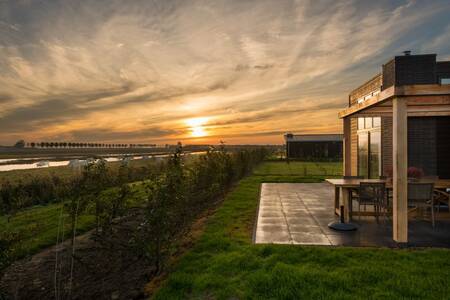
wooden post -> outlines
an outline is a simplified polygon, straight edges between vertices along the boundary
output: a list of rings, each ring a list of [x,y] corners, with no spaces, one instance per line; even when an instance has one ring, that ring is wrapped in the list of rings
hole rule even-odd
[[[408,164],[407,141],[407,104],[406,99],[398,98],[394,98],[393,101],[393,239],[399,243],[407,243],[408,239],[408,227],[407,192],[408,183],[407,172]]]
[[[351,164],[350,166],[351,160],[351,149],[350,151],[351,143],[351,132],[350,121],[351,121],[350,117],[348,117],[343,119],[343,130],[344,134],[343,143],[343,175],[347,176],[351,175]]]

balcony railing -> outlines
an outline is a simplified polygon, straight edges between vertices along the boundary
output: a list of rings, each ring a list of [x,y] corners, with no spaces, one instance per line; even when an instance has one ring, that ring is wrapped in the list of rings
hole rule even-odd
[[[361,103],[375,95],[381,92],[382,88],[382,74],[380,73],[359,87],[352,91],[349,95],[349,106],[359,103]]]

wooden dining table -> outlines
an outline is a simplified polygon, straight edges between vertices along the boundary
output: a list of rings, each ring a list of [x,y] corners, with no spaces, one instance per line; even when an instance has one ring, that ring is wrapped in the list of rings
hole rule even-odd
[[[392,180],[380,179],[358,179],[354,178],[350,179],[345,179],[326,179],[326,182],[331,183],[335,188],[335,213],[340,215],[340,206],[343,205],[344,209],[344,220],[347,222],[351,220],[352,214],[352,206],[350,194],[351,190],[358,188],[361,182],[378,183],[385,183],[387,189],[392,189]],[[427,179],[420,179],[413,182],[426,183],[434,183],[434,188],[442,190],[450,188],[450,179],[439,179],[435,180]],[[369,215],[373,212],[366,212],[363,214]],[[361,214],[359,212],[355,214]]]

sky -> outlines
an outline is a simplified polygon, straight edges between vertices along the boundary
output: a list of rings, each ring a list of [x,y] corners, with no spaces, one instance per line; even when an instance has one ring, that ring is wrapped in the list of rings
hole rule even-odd
[[[221,140],[229,144],[251,144],[282,143],[285,132],[302,134],[342,132],[342,123],[336,114],[347,105],[349,92],[379,72],[383,63],[407,50],[417,53],[438,53],[438,60],[450,60],[450,1],[385,1],[201,0],[129,0],[0,0],[0,144],[11,144],[20,139],[28,141],[78,141],[89,142],[154,143],[161,144],[181,141],[186,144],[217,143]]]

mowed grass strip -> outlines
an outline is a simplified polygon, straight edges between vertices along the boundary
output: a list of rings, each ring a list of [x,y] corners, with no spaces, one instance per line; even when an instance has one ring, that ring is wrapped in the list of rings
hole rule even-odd
[[[239,184],[226,198],[222,206],[209,221],[201,238],[187,254],[173,267],[167,280],[155,295],[154,299],[342,299],[380,299],[384,298],[397,299],[448,299],[450,294],[450,251],[443,249],[391,249],[274,245],[252,245],[252,235],[258,206],[260,183],[265,182],[316,182],[321,180],[317,177],[311,178],[292,174],[285,176],[263,175],[262,170],[281,170],[285,163],[275,166],[273,162],[263,163],[256,171],[257,174],[243,179]]]
[[[63,204],[59,203],[55,203],[41,206],[35,206],[22,210],[11,216],[8,221],[8,216],[0,216],[0,235],[8,236],[13,242],[10,250],[12,261],[28,256],[33,255],[45,248],[56,244],[58,233],[59,230],[59,241],[62,238],[69,239],[71,235],[71,230],[70,217],[66,209],[62,209]],[[77,219],[77,235],[82,234],[94,228],[95,228],[95,220],[94,209],[92,208],[80,213]],[[127,200],[128,207],[133,207],[141,205],[145,197],[145,190],[142,182],[130,183],[132,192]],[[102,197],[112,197],[115,191],[115,187],[102,192]]]
[[[293,161],[288,163],[281,161],[278,162],[274,161],[269,161],[271,162],[266,162],[257,167],[254,172],[254,175],[266,176],[271,175],[296,176],[301,176],[305,177],[314,176],[340,176],[342,173],[342,162],[307,162]]]

